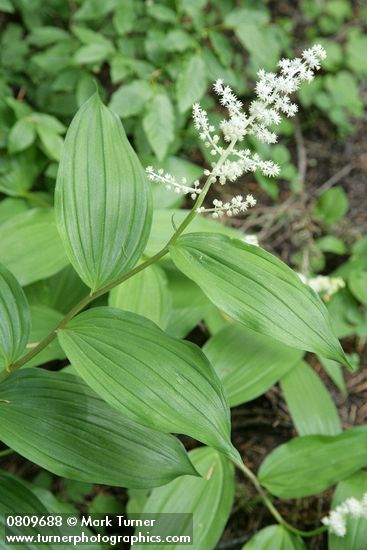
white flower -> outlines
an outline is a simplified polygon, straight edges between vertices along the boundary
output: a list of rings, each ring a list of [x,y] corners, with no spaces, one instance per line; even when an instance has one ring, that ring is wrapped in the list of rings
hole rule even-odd
[[[197,211],[200,213],[206,212],[207,213],[211,213],[213,218],[219,218],[225,215],[231,217],[240,213],[247,211],[251,207],[256,205],[256,201],[252,195],[248,194],[244,199],[242,195],[238,195],[232,198],[230,202],[223,203],[221,200],[215,199],[213,201],[213,208],[206,208],[202,207]]]
[[[229,115],[221,121],[219,130],[209,123],[208,114],[197,102],[193,106],[193,119],[200,138],[209,150],[211,156],[218,157],[211,170],[204,170],[204,175],[210,178],[212,183],[216,181],[223,185],[228,181],[233,182],[246,173],[258,171],[269,177],[277,177],[280,173],[280,167],[271,160],[264,160],[257,154],[247,149],[238,149],[235,145],[244,140],[246,136],[254,136],[258,141],[269,144],[277,143],[277,136],[273,128],[280,123],[284,115],[288,117],[294,116],[299,108],[290,99],[290,95],[298,89],[302,81],[311,81],[315,70],[319,69],[321,60],[327,55],[321,45],[316,45],[303,52],[301,57],[292,60],[283,58],[279,63],[280,74],[259,70],[255,89],[257,97],[250,105],[248,112],[244,112],[242,103],[229,86],[224,84],[222,79],[218,79],[213,86],[221,105],[227,109]],[[194,187],[187,186],[185,181],[178,182],[174,177],[162,171],[157,172],[148,166],[147,171],[149,180],[164,184],[166,188],[181,193],[190,194],[194,200],[202,192],[199,183],[195,182]],[[219,205],[215,203],[213,208],[198,208],[199,212],[211,212],[214,217],[229,216],[246,211],[248,207],[254,206],[255,200],[249,194],[246,199],[235,197],[230,202]],[[220,133],[222,133],[223,139],[221,146]],[[229,145],[225,146],[226,141]]]
[[[309,278],[299,273],[299,275],[302,281],[309,286],[316,292],[323,295],[324,299],[329,300],[332,295],[336,293],[340,289],[345,287],[345,283],[343,279],[339,277],[333,277],[318,275],[319,276]]]
[[[353,497],[347,499],[335,508],[335,510],[331,511],[327,517],[322,518],[321,522],[329,528],[330,532],[340,537],[344,537],[347,531],[347,525],[346,521],[349,515],[353,518],[365,518],[367,521],[367,493],[365,493],[360,501]]]
[[[335,511],[331,511],[328,517],[323,518],[321,522],[329,527],[330,532],[340,537],[344,537],[346,533],[346,521],[343,515],[339,512]]]
[[[246,243],[255,246],[259,246],[258,238],[257,235],[253,234],[248,235],[244,236],[242,240]]]
[[[196,180],[193,185],[193,187],[187,186],[187,182],[186,178],[182,178],[180,183],[172,175],[165,173],[162,169],[155,171],[151,165],[146,168],[148,179],[156,183],[163,183],[167,190],[172,190],[178,193],[186,194],[190,194],[194,201],[201,192],[200,184],[199,180]]]

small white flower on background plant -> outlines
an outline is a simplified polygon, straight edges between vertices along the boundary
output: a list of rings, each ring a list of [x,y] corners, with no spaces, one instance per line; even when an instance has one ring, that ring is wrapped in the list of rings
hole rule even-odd
[[[367,493],[365,493],[361,501],[352,497],[347,499],[341,504],[339,505],[325,517],[321,520],[324,525],[328,526],[330,532],[340,537],[344,537],[347,531],[347,520],[348,516],[355,518],[363,518],[367,520]]]
[[[302,274],[298,274],[302,281],[309,286],[316,292],[323,295],[324,299],[329,300],[331,296],[340,290],[340,289],[345,287],[345,281],[340,277],[332,277],[319,275],[315,277],[308,278]]]
[[[284,115],[288,117],[294,116],[299,108],[290,99],[290,95],[298,89],[303,81],[311,81],[314,76],[314,71],[320,69],[320,63],[327,55],[322,45],[315,45],[302,53],[301,57],[293,59],[283,59],[278,63],[279,74],[262,70],[258,71],[258,80],[255,87],[257,98],[250,105],[248,112],[244,111],[242,103],[233,92],[231,88],[220,79],[215,82],[213,88],[219,98],[220,104],[228,110],[228,117],[222,120],[219,129],[209,123],[208,114],[197,102],[193,106],[193,119],[200,138],[209,149],[212,157],[217,157],[210,170],[205,170],[203,174],[211,178],[211,183],[219,182],[223,186],[227,181],[234,182],[245,173],[258,171],[269,177],[277,177],[280,173],[280,167],[271,160],[264,160],[256,153],[247,148],[239,149],[235,147],[236,143],[241,142],[248,136],[253,136],[260,142],[271,144],[277,142],[277,136],[272,128],[280,123]],[[212,208],[197,208],[198,212],[209,212],[216,218],[226,215],[232,216],[245,211],[257,203],[250,194],[245,199],[241,196],[234,197],[230,202],[225,203],[215,199]],[[193,186],[188,186],[186,181],[179,182],[172,176],[160,170],[156,171],[151,166],[146,169],[150,181],[164,184],[167,188],[183,194],[190,194],[194,201],[202,191],[197,180]],[[220,133],[224,136],[222,142]]]
[[[242,240],[246,243],[255,246],[259,246],[259,243],[257,235],[253,234],[249,234],[251,235],[245,235]]]

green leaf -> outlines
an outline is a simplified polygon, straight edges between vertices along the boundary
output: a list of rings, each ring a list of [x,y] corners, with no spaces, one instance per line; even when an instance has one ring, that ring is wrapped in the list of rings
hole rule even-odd
[[[279,497],[288,499],[305,497],[313,494],[320,493],[337,482],[347,477],[367,464],[367,430],[365,426],[353,428],[336,436],[319,436],[313,435],[298,437],[278,447],[268,455],[261,465],[258,476],[261,483],[273,494]]]
[[[141,488],[159,486],[183,474],[195,474],[194,470],[180,442],[172,436],[153,431],[122,416],[103,401],[77,377],[61,372],[56,373],[31,368],[19,371],[0,385],[0,439],[21,455],[59,476],[86,482]]]
[[[159,431],[187,434],[226,453],[231,453],[229,409],[219,380],[200,348],[190,343],[177,340],[167,335],[151,322],[144,318],[131,313],[112,308],[100,307],[81,314],[68,323],[65,329],[58,331],[59,340],[72,365],[84,379],[103,399],[130,418]]]
[[[192,56],[184,66],[177,79],[177,88],[176,93],[179,110],[183,112],[191,108],[194,103],[200,100],[205,93],[207,86],[206,68],[203,59],[199,54]]]
[[[1,191],[11,196],[24,196],[32,186],[36,178],[39,174],[43,167],[42,161],[41,163],[35,148],[29,148],[21,152],[6,159],[4,168],[0,174],[0,191]]]
[[[115,115],[102,104],[97,93],[82,106],[73,120],[67,134],[57,180],[55,200],[58,228],[71,263],[83,281],[93,290],[102,287],[120,276],[131,268],[142,254],[149,234],[151,219],[151,207],[149,190],[143,169],[128,141],[121,123]]]
[[[8,13],[12,13],[15,11],[13,6],[11,0],[0,0],[0,10]]]
[[[134,5],[134,0],[119,0],[116,10],[113,17],[113,24],[118,34],[122,35],[133,30],[135,25],[136,17]]]
[[[221,380],[231,407],[236,406],[254,399],[262,394],[275,384],[281,377],[296,365],[302,357],[302,353],[263,335],[258,334],[242,326],[236,324],[227,326],[210,338],[203,347],[204,352],[215,369]]]
[[[202,291],[195,283],[180,272],[174,268],[167,270],[169,285],[169,290],[172,301],[171,309],[166,329],[166,332],[172,336],[179,338],[183,338],[188,335],[190,331],[194,329],[203,318],[206,312],[211,305]]]
[[[159,160],[163,160],[167,153],[169,146],[174,141],[174,113],[171,101],[168,95],[162,92],[155,96],[149,105],[147,113],[143,119],[143,126],[149,142],[154,152]]]
[[[329,550],[344,550],[348,549],[359,550],[365,550],[367,537],[367,522],[365,517],[358,518],[354,518],[347,514],[346,519],[346,534],[343,538],[329,533],[328,545]],[[349,498],[354,498],[361,501],[367,492],[367,474],[364,470],[356,473],[350,477],[342,481],[337,486],[333,498],[331,508],[335,508]]]
[[[347,254],[347,249],[345,243],[340,239],[331,235],[327,235],[317,240],[316,244],[319,249],[324,252],[328,252],[340,255]]]
[[[9,198],[1,199],[0,206],[0,224],[1,224],[9,219],[22,212],[26,212],[28,209],[27,204],[24,200],[16,198]]]
[[[55,43],[61,41],[66,41],[70,40],[70,36],[68,32],[58,27],[54,26],[43,26],[32,29],[30,33],[27,38],[29,43],[38,47],[44,47]]]
[[[353,295],[359,300],[362,304],[367,305],[367,271],[360,271],[356,270],[351,272],[348,278],[348,286]]]
[[[354,27],[356,28],[351,28],[349,35],[349,39],[346,45],[346,51],[347,57],[346,62],[348,67],[352,69],[353,72],[363,77],[367,75],[367,61],[365,53],[367,50],[367,37],[359,31],[358,27]]]
[[[326,372],[329,377],[334,383],[342,393],[343,395],[347,395],[347,391],[344,379],[342,367],[337,362],[327,359],[323,358],[319,358],[322,366]]]
[[[56,117],[43,113],[33,112],[29,117],[30,120],[38,126],[42,126],[54,131],[54,133],[59,134],[65,134],[66,128]]]
[[[17,121],[10,131],[8,139],[8,147],[9,153],[13,154],[23,150],[29,147],[35,141],[36,135],[34,124],[25,118],[24,118]]]
[[[122,85],[117,91],[112,94],[111,100],[109,105],[110,109],[117,113],[122,118],[127,118],[141,113],[145,107],[147,102],[152,97],[152,90],[150,85],[144,80],[136,80],[126,85]]]
[[[28,341],[31,327],[31,320],[29,308],[25,295],[17,280],[10,271],[0,264],[0,357],[2,356],[5,362],[5,366],[8,366],[21,356]]]
[[[84,65],[90,64],[99,63],[103,62],[113,52],[113,48],[108,44],[102,43],[96,43],[83,46],[77,50],[73,58],[74,63]]]
[[[48,157],[52,160],[60,161],[63,144],[63,139],[52,129],[47,126],[42,124],[37,124],[37,132],[41,142],[44,151]]]
[[[195,46],[195,42],[190,34],[179,28],[177,28],[168,32],[164,41],[164,47],[167,51],[172,52],[182,52],[191,47]]]
[[[151,231],[145,253],[149,256],[153,255],[166,245],[168,241],[175,231],[175,227],[178,227],[186,217],[189,211],[182,209],[155,209],[153,213],[153,219]],[[200,216],[196,216],[185,231],[190,232],[194,231],[206,233],[215,233],[227,235],[230,237],[241,238],[241,233],[230,226],[226,226],[218,221]],[[174,192],[172,195],[177,196]]]
[[[327,224],[331,224],[335,223],[345,216],[349,205],[348,198],[343,188],[339,186],[340,187],[335,187],[324,192],[318,199],[314,208],[313,213],[314,216]]]
[[[168,291],[168,282],[164,270],[157,265],[153,264],[115,288],[110,292],[109,301],[110,306],[141,315],[156,323],[160,328],[165,329],[167,325],[170,308],[170,295]]]
[[[189,454],[190,458],[195,467],[202,477],[185,477],[175,480],[164,487],[153,490],[144,507],[142,514],[154,513],[159,514],[193,514],[193,539],[192,550],[212,550],[216,545],[225,527],[232,507],[235,487],[233,466],[227,459],[212,449],[206,447],[193,450]],[[180,545],[173,544],[158,545],[154,549],[159,550],[178,550]],[[187,526],[178,523],[175,535],[187,534]],[[144,545],[137,544],[136,549],[144,550]],[[156,534],[153,526],[150,530],[150,536]]]
[[[329,75],[325,76],[324,85],[329,94],[332,103],[331,107],[337,111],[341,108],[346,110],[353,115],[360,118],[363,114],[363,102],[361,98],[357,78],[351,72],[345,71],[340,71],[335,75]],[[332,111],[329,115],[331,119]]]
[[[53,208],[46,209],[35,209],[15,216],[0,225],[0,260],[15,276],[21,285],[26,285],[38,280],[51,276],[67,265],[68,261],[55,225]]]
[[[242,548],[242,550],[306,550],[306,547],[301,538],[290,533],[287,529],[280,525],[271,525],[258,531]]]
[[[327,389],[319,377],[311,367],[306,363],[302,361],[289,372],[281,379],[281,387],[290,412],[291,416],[299,435],[336,435],[342,432],[342,428],[336,407]]]
[[[349,366],[348,361],[337,339],[333,333],[326,308],[318,296],[307,285],[303,284],[297,274],[275,257],[259,247],[220,235],[209,235],[202,233],[193,233],[179,238],[175,245],[170,248],[170,254],[176,266],[201,287],[211,301],[227,314],[254,331],[275,338],[291,347],[314,352],[326,357],[340,361]]]
[[[48,305],[56,310],[66,314],[83,298],[87,295],[88,289],[80,279],[71,265],[68,266],[48,280],[47,283],[49,298]]]
[[[4,542],[5,526],[5,515],[17,515],[24,514],[44,516],[49,516],[49,510],[45,507],[43,503],[27,486],[22,480],[4,471],[0,471],[0,534]],[[56,547],[45,543],[39,544],[32,543],[32,545],[17,545],[17,548],[28,550],[48,550]],[[20,535],[24,535],[24,527],[14,527],[7,527],[8,534]],[[30,526],[26,528],[28,536],[32,536],[36,539],[39,529]],[[54,526],[49,526],[47,533],[51,535],[61,535],[59,528]],[[5,550],[10,546],[1,544],[1,548]],[[60,549],[65,548],[63,545]]]
[[[175,23],[177,19],[176,13],[172,10],[166,6],[159,4],[149,4],[147,8],[147,13],[153,18],[159,21],[170,23]]]

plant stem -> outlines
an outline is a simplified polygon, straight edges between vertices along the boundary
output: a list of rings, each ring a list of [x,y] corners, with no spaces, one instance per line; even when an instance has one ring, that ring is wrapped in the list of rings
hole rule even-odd
[[[234,462],[235,466],[249,479],[255,488],[263,502],[277,522],[291,532],[302,537],[311,537],[319,534],[327,530],[327,526],[322,526],[313,530],[309,531],[303,531],[298,529],[294,527],[285,520],[278,511],[273,504],[271,500],[264,490],[255,474],[244,464],[238,464],[238,462]]]
[[[169,247],[174,244],[180,235],[181,235],[197,214],[197,210],[201,207],[213,181],[213,175],[211,173],[206,180],[202,190],[195,203],[192,209],[185,218],[164,247],[156,254],[130,271],[110,283],[86,296],[75,306],[71,309],[53,331],[48,334],[39,344],[22,357],[0,372],[0,383],[16,370],[31,360],[50,344],[57,337],[57,331],[61,329],[76,315],[80,312],[94,300],[106,293],[116,286],[121,284],[125,281],[164,257],[169,251]],[[237,140],[233,140],[218,160],[213,170],[220,168],[231,153]]]

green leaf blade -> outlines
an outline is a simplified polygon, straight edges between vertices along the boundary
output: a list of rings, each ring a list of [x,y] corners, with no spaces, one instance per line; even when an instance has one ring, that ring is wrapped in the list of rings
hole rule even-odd
[[[50,513],[40,498],[31,491],[27,484],[20,479],[4,471],[0,471],[0,532],[3,534],[5,530],[5,515],[17,515],[24,514],[31,515],[48,516]],[[37,544],[33,542],[31,546],[19,545],[17,548],[33,550],[50,550],[56,547],[52,545],[43,543]],[[15,526],[11,527],[7,526],[8,534],[20,535],[24,535],[24,528]],[[34,528],[30,525],[26,530],[27,534],[34,537],[35,542],[40,529]],[[55,526],[48,526],[50,536],[61,536],[61,532],[59,528]],[[2,546],[4,549],[10,546]],[[61,550],[66,546],[61,546]]]
[[[56,373],[31,368],[18,372],[0,385],[0,397],[8,402],[0,402],[0,438],[15,451],[57,475],[81,481],[139,488],[147,488],[161,485],[183,474],[196,474],[180,442],[172,436],[159,433],[127,419],[106,404],[78,377],[60,372]]]
[[[232,506],[235,488],[233,465],[222,455],[210,448],[204,448],[192,450],[188,455],[195,467],[202,477],[198,478],[184,476],[161,488],[153,490],[144,507],[143,513],[156,513],[160,514],[171,513],[193,513],[193,541],[192,550],[212,550],[216,545],[223,531],[229,516]],[[158,545],[155,550],[179,550],[180,546],[175,544]],[[185,526],[181,525],[175,534],[185,534]],[[143,550],[145,545],[137,545],[137,550]],[[154,535],[154,527],[149,534]]]
[[[121,122],[109,109],[104,106],[96,94],[83,105],[74,118],[67,134],[57,180],[55,199],[58,228],[71,263],[85,283],[93,290],[100,288],[128,271],[136,262],[142,253],[148,237],[151,221],[151,210],[150,191],[142,168],[126,137]]]
[[[261,395],[276,383],[281,377],[295,366],[302,356],[302,352],[284,345],[276,341],[253,332],[240,325],[231,325],[225,327],[213,336],[205,343],[203,350],[211,362],[223,384],[230,406],[236,406],[254,399]]]
[[[158,93],[153,99],[148,108],[147,113],[143,119],[143,126],[149,142],[159,161],[162,161],[166,156],[169,146],[174,141],[174,124],[175,120],[173,108],[170,98],[166,93]]]
[[[275,550],[306,550],[306,546],[300,537],[296,536],[291,533],[284,527],[280,525],[271,525],[264,528],[257,532],[242,548],[242,550],[268,550],[271,548]]]
[[[191,108],[193,104],[201,99],[205,92],[207,86],[206,67],[201,55],[193,55],[187,62],[180,73],[177,82],[177,93],[176,91],[178,105],[180,112],[184,112]]]
[[[169,316],[171,301],[171,297],[168,291],[168,282],[164,270],[158,265],[154,264],[127,280],[122,284],[117,286],[110,292],[109,301],[110,306],[141,315],[156,323],[160,328],[165,329],[167,325]]]
[[[102,307],[82,313],[72,320],[65,329],[58,332],[59,341],[72,364],[88,384],[104,399],[131,419],[163,432],[184,433],[227,453],[235,451],[230,442],[229,409],[220,382],[211,366],[200,349],[192,344],[177,340],[167,335],[145,318],[113,308]]]
[[[314,352],[331,359],[337,360],[348,366],[350,365],[332,329],[326,308],[317,295],[310,288],[303,284],[297,275],[285,264],[261,248],[220,235],[208,235],[201,233],[194,233],[180,237],[174,246],[170,247],[170,254],[176,266],[199,285],[214,304],[226,313],[252,330],[276,339],[294,348]]]
[[[26,285],[55,274],[67,265],[68,261],[55,224],[54,213],[52,208],[30,210],[25,213],[22,212],[3,223],[0,228],[0,260],[15,276],[21,285]]]
[[[9,270],[0,263],[0,353],[3,357],[6,366],[8,366],[21,356],[28,341],[31,328],[31,320],[29,306],[23,291],[18,282]]]
[[[342,428],[336,407],[330,395],[322,381],[311,367],[306,362],[300,362],[281,379],[281,387],[294,423],[299,435],[336,435],[342,432]]]
[[[268,455],[261,465],[258,476],[261,483],[273,494],[282,498],[300,498],[321,492],[337,482],[346,478],[367,464],[367,430],[365,426],[352,428],[347,431],[335,436],[321,436],[309,435],[296,438],[278,447]]]

